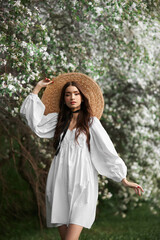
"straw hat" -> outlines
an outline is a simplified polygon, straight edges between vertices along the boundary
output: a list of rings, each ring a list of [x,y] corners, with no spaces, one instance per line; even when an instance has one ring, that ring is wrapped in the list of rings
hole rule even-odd
[[[97,83],[88,76],[84,74],[80,73],[72,72],[73,73],[68,73],[62,74],[54,78],[53,77],[54,82],[53,84],[49,84],[46,88],[41,99],[43,103],[45,106],[45,110],[44,114],[46,115],[49,113],[55,112],[59,112],[59,102],[62,89],[66,82],[73,81],[78,82],[83,88],[84,95],[88,98],[89,102],[90,105],[93,112],[93,116],[96,116],[99,120],[101,117],[103,112],[104,106],[104,102],[103,95],[100,88]]]

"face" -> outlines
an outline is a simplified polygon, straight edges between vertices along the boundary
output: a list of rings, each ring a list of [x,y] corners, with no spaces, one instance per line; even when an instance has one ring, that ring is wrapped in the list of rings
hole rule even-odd
[[[80,107],[82,100],[81,94],[79,90],[78,91],[77,87],[73,86],[68,86],[65,91],[65,94],[64,99],[67,106],[71,109],[75,111],[79,109],[80,109]]]

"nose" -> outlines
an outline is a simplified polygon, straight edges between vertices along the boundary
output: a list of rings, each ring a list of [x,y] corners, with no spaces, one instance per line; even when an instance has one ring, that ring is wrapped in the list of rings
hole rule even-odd
[[[71,94],[71,99],[73,100],[75,98],[74,94]]]

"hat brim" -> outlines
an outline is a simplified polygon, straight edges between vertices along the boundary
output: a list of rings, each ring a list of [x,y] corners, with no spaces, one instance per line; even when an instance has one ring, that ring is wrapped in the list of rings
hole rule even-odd
[[[96,82],[88,76],[84,74],[80,73],[74,73],[76,72],[72,73],[68,73],[62,74],[57,77],[53,78],[54,82],[53,83],[48,85],[45,90],[42,97],[42,101],[45,106],[45,110],[44,114],[46,115],[49,113],[55,112],[59,112],[59,103],[60,99],[61,91],[63,87],[67,82],[72,81],[78,82],[83,88],[84,90],[84,95],[88,98],[90,106],[92,110],[93,114],[93,116],[95,116],[99,119],[101,118],[104,108],[104,100],[102,92],[100,88]]]

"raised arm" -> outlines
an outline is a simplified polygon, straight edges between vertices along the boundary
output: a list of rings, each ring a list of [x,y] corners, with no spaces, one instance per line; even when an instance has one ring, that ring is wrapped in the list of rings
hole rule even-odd
[[[45,80],[40,80],[35,87],[32,92],[32,93],[37,94],[38,94],[40,90],[44,87],[45,87],[50,84],[54,82],[54,81],[47,78],[43,79]]]
[[[46,115],[44,115],[45,107],[41,100],[38,96],[38,94],[42,87],[45,87],[50,84],[54,82],[48,79],[44,79],[44,80],[39,81],[33,90],[24,100],[22,104],[20,109],[20,113],[21,117],[25,120],[26,124],[30,127],[35,134],[42,138],[51,138],[54,136],[54,132],[57,122],[58,113],[50,113]]]

